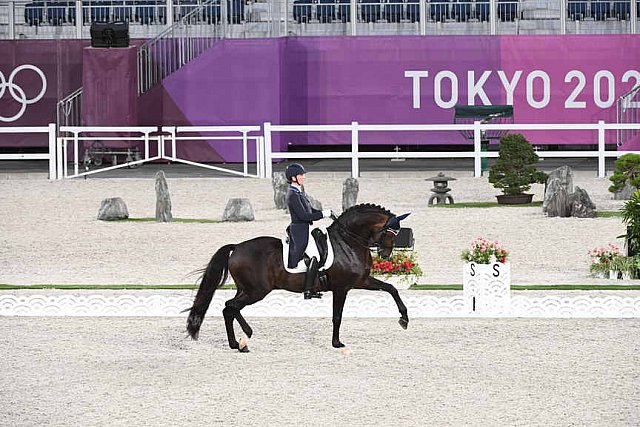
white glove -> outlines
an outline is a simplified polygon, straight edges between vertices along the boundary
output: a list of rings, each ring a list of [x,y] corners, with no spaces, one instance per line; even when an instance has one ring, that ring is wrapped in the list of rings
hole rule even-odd
[[[323,218],[327,218],[331,216],[332,211],[330,210],[322,210],[322,212]]]

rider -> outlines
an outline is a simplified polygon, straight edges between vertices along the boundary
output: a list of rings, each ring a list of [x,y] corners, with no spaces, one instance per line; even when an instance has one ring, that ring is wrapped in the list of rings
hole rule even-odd
[[[306,171],[302,165],[298,163],[293,163],[288,165],[285,171],[285,175],[290,185],[287,194],[287,201],[289,210],[291,217],[291,223],[289,227],[290,241],[290,245],[288,263],[288,268],[295,268],[303,257],[309,238],[309,227],[314,221],[331,216],[331,210],[319,210],[312,208],[308,198],[303,189]],[[316,257],[312,257],[309,263],[305,277],[304,290],[304,299],[321,298],[322,294],[312,291],[313,284],[318,270],[318,261]]]

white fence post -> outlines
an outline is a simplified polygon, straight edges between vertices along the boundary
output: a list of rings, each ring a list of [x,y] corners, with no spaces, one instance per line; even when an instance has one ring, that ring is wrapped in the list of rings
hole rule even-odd
[[[599,119],[598,124],[598,177],[602,178],[606,177],[605,162],[606,159],[605,154],[605,134],[604,121]]]
[[[271,178],[272,174],[272,155],[271,126],[271,122],[264,122],[264,153],[265,169],[264,167],[265,174],[265,178]]]
[[[480,121],[474,121],[474,177],[479,177],[482,175],[481,166],[481,136]]]
[[[57,134],[55,122],[48,125],[48,134],[49,156],[49,179],[53,180],[57,179],[57,161],[56,138]]]
[[[243,157],[243,172],[246,177],[248,174],[248,164],[247,139],[247,135],[248,131],[242,131]]]
[[[359,178],[359,159],[358,155],[359,149],[359,139],[358,126],[358,122],[354,121],[351,123],[352,127],[351,133],[352,155],[352,178]]]

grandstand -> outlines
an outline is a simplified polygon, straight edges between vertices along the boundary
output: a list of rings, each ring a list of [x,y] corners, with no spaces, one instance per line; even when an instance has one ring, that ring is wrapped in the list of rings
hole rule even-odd
[[[0,3],[0,39],[77,38],[89,38],[89,25],[94,22],[121,21],[130,22],[131,38],[150,39],[191,12],[190,24],[202,27],[202,32],[229,38],[245,38],[291,36],[370,35],[569,34],[636,34],[640,8],[638,0],[375,0],[225,0],[113,0],[41,1],[11,0]]]

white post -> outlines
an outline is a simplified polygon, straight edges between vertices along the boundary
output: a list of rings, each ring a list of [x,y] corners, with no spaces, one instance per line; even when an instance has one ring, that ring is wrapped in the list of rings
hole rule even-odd
[[[350,15],[351,35],[356,37],[357,33],[357,15],[356,0],[351,0],[350,3]]]
[[[56,146],[57,164],[57,179],[60,180],[64,178],[63,171],[64,164],[63,163],[63,138],[59,138],[56,142],[57,148]]]
[[[567,8],[568,8],[567,0],[561,0],[560,9],[560,34],[562,35],[566,35]]]
[[[288,35],[288,19],[289,1],[287,0],[282,0],[281,6],[282,10],[283,18],[283,22],[282,29],[283,27],[283,32],[282,36],[287,37]]]
[[[174,0],[167,0],[166,3],[165,7],[166,7],[165,13],[166,19],[166,27],[168,28],[172,27],[173,23],[173,8],[174,10],[173,4]]]
[[[631,34],[636,34],[637,32],[637,22],[638,18],[637,13],[638,1],[636,0],[631,0],[630,5],[631,3],[630,18],[629,16],[630,22],[630,30]]]
[[[272,152],[271,129],[271,122],[264,122],[264,159],[265,169],[264,167],[265,174],[265,178],[271,179],[272,173]]]
[[[145,155],[145,159],[148,159],[149,157],[149,132],[144,132],[144,145]]]
[[[67,140],[63,140],[63,177],[66,178],[68,177],[68,165],[67,161],[68,155],[67,144]],[[75,134],[77,138],[77,133],[75,133]]]
[[[497,33],[497,1],[495,0],[490,0],[490,13],[489,17],[490,21],[490,34],[492,35],[496,35]]]
[[[351,135],[352,149],[352,178],[359,178],[359,156],[358,158],[359,145],[358,122],[354,121],[351,123],[352,127]]]
[[[480,121],[474,121],[474,177],[480,177],[482,173],[481,170],[481,136]]]
[[[8,3],[8,36],[9,40],[11,40],[15,39],[15,1],[11,0]]]
[[[258,178],[264,178],[262,150],[261,146],[263,142],[263,138],[261,137],[257,137],[255,138],[256,148],[256,174]]]
[[[56,124],[51,122],[48,126],[49,158],[49,179],[54,181],[57,177],[57,169],[56,164],[57,160],[56,137]]]
[[[243,132],[242,130],[243,156],[243,171],[245,178],[248,174],[248,163],[247,142],[247,132],[245,129]]]
[[[606,159],[605,154],[605,134],[604,121],[599,119],[598,124],[598,177],[602,178],[606,177],[605,162]]]
[[[79,145],[78,134],[77,132],[74,136],[73,151],[74,149],[74,175],[78,176],[79,172],[79,160],[78,151]],[[66,159],[66,154],[65,157]]]
[[[424,36],[426,33],[427,10],[427,7],[426,0],[420,0],[419,7],[419,11],[420,17],[419,21],[420,29],[420,35]]]
[[[82,0],[76,0],[75,5],[75,9],[76,25],[75,23],[76,36],[77,40],[82,38],[83,16],[82,5]]]

